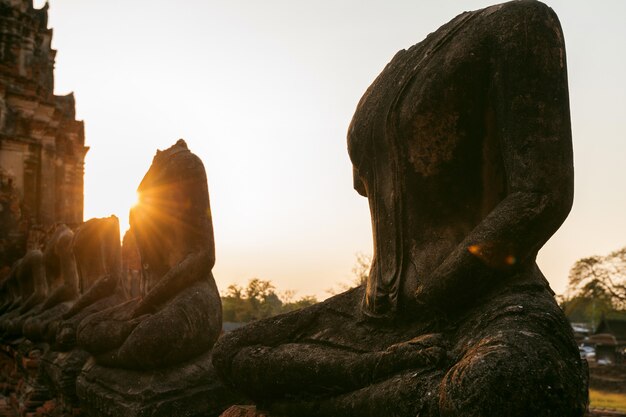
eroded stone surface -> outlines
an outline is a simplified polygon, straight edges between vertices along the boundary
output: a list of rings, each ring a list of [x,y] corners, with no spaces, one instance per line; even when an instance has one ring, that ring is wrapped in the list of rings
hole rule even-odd
[[[362,97],[348,131],[348,148],[354,169],[355,189],[369,200],[374,236],[375,254],[367,284],[309,308],[257,322],[227,334],[216,345],[213,361],[220,375],[276,416],[372,416],[463,416],[470,417],[583,416],[587,401],[586,375],[568,323],[534,260],[538,251],[565,219],[572,204],[573,176],[569,107],[563,36],[556,14],[544,4],[534,1],[515,1],[460,15],[411,48],[398,52]]]
[[[218,380],[212,366],[211,349],[221,330],[221,301],[211,272],[215,259],[213,233],[206,176],[202,162],[188,150],[184,140],[179,140],[175,145],[165,151],[158,151],[149,170],[138,188],[139,203],[131,212],[130,225],[140,257],[142,270],[141,297],[90,315],[80,322],[77,334],[79,346],[95,356],[83,369],[77,383],[77,393],[85,410],[93,416],[217,416],[227,407],[242,400]]]
[[[211,349],[221,330],[221,302],[211,271],[215,260],[213,234],[205,170],[200,159],[189,151],[184,141],[179,140],[174,146],[157,154],[150,169],[137,189],[141,200],[131,213],[131,229],[135,235],[143,266],[144,297],[92,315],[81,322],[78,331],[79,345],[94,355],[98,363],[109,367],[133,369],[152,369],[174,365],[199,355]]]
[[[85,365],[77,383],[78,394],[82,401],[82,407],[88,415],[118,417],[163,416],[216,417],[231,404],[241,401],[241,397],[223,385],[217,377],[211,363],[211,352],[172,367],[147,371],[121,370],[99,366],[92,360]]]
[[[92,314],[120,304],[129,298],[122,284],[122,276],[121,253],[118,218],[114,216],[106,218],[90,219],[78,228],[72,243],[72,248],[76,265],[75,269],[80,295],[68,311],[58,318],[54,326],[56,330],[50,333],[55,337],[48,342],[53,343],[56,350],[66,351],[75,347],[77,326],[85,318]]]

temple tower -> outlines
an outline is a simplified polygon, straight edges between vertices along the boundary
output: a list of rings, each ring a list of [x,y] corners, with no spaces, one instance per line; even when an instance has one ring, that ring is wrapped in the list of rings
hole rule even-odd
[[[74,225],[83,222],[83,192],[84,158],[88,148],[84,146],[84,123],[75,119],[75,102],[73,93],[63,96],[54,95],[54,78],[53,73],[56,51],[51,48],[52,29],[48,29],[48,4],[41,9],[34,9],[32,0],[0,0],[0,268],[9,264],[18,257],[23,255],[29,230],[35,225],[46,227],[58,222]]]

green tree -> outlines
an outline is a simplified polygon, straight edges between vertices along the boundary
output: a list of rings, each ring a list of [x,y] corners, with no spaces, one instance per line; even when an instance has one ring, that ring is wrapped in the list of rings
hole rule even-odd
[[[317,297],[313,296],[304,296],[299,299],[294,301],[292,301],[283,303],[281,310],[283,313],[311,306],[312,305],[318,303]]]
[[[595,327],[603,316],[626,309],[626,248],[622,248],[605,256],[592,256],[579,259],[572,267],[569,274],[569,281],[566,294],[561,297],[560,304],[569,320],[573,322],[586,322]]]
[[[234,284],[229,286],[225,294],[222,298],[223,320],[227,322],[241,322],[245,323],[301,308],[317,303],[317,299],[312,296],[306,296],[294,301],[295,291],[287,291],[284,296],[288,299],[284,302],[276,292],[276,287],[269,281],[255,278],[250,280],[245,288]]]
[[[594,256],[583,258],[577,261],[570,270],[568,290],[569,298],[579,297],[599,300],[606,299],[614,309],[621,310],[626,309],[626,246],[605,256]]]
[[[560,304],[565,314],[571,322],[582,322],[591,324],[592,328],[595,328],[599,323],[602,317],[607,315],[615,311],[608,294],[602,295],[597,294],[593,297],[583,296],[576,296],[570,299],[565,300]]]
[[[233,284],[228,287],[225,295],[221,297],[222,307],[223,321],[230,322],[241,322],[242,317],[249,315],[248,311],[249,307],[244,298],[243,292],[243,288],[237,285]]]
[[[362,285],[366,283],[369,276],[370,271],[372,262],[372,256],[365,254],[359,251],[356,255],[356,259],[355,264],[352,269],[354,286]]]

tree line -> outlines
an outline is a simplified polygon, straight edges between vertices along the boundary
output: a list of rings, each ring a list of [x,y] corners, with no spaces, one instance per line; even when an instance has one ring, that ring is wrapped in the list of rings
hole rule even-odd
[[[577,260],[570,270],[566,293],[558,297],[560,305],[571,322],[585,322],[594,326],[598,324],[603,316],[623,312],[626,318],[626,247],[604,255],[596,255]],[[316,296],[305,296],[295,299],[295,291],[287,291],[279,294],[271,281],[254,278],[249,281],[247,286],[230,285],[222,297],[223,313],[223,320],[227,322],[248,322],[276,315],[312,305],[318,302]],[[332,295],[364,283],[367,278],[372,260],[370,256],[357,252],[350,282],[340,284],[326,291]]]
[[[279,294],[271,281],[254,278],[244,287],[234,284],[230,285],[222,297],[223,322],[245,323],[310,306],[318,302],[317,297],[308,295],[296,298],[295,291],[286,291]],[[371,256],[357,252],[355,263],[352,269],[353,276],[348,283],[342,283],[333,288],[326,290],[329,294],[333,295],[364,283],[368,275],[371,262]]]
[[[572,267],[569,274],[569,280],[566,293],[561,297],[560,304],[569,320],[573,322],[586,322],[595,327],[600,321],[603,316],[619,313],[626,313],[626,246],[603,256],[597,255],[579,259]]]
[[[228,287],[224,296],[221,297],[223,314],[223,321],[228,322],[232,322],[245,323],[287,312],[312,305],[318,302],[317,298],[313,296],[304,296],[294,300],[294,291],[288,291],[279,295],[271,281],[255,278],[250,280],[245,288],[238,285],[233,284]]]

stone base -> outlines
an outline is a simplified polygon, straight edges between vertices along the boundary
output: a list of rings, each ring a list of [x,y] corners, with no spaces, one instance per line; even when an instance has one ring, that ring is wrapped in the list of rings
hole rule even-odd
[[[56,407],[64,415],[78,415],[79,404],[79,400],[76,394],[76,380],[86,362],[91,357],[88,353],[78,349],[67,352],[62,352],[48,351],[40,360],[40,370],[41,380],[50,388],[56,400]]]
[[[193,417],[213,417],[218,416],[231,405],[243,402],[242,398],[219,382],[211,362],[210,352],[195,359],[171,368],[146,372],[108,368],[97,365],[92,357],[84,366],[77,380],[76,389],[83,410],[88,416],[125,417]]]

